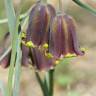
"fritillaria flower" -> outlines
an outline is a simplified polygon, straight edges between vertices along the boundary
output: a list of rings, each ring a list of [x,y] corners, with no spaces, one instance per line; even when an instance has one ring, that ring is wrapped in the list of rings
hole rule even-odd
[[[22,57],[21,64],[24,66],[29,67],[27,66],[32,65],[35,69],[42,70],[50,70],[48,69],[53,68],[53,62],[55,61],[51,60],[53,59],[48,56],[46,56],[46,55],[43,51],[38,49],[39,48],[32,48],[30,49],[24,45],[22,45]],[[11,50],[2,60],[0,63],[3,68],[5,68],[9,67],[10,63],[11,55]],[[31,63],[30,61],[31,59]]]
[[[53,6],[49,4],[42,4],[42,2],[37,2],[32,9],[29,16],[29,19],[27,31],[22,38],[22,42],[21,46],[22,52],[22,59],[21,61],[22,65],[26,66],[30,64],[36,69],[41,70],[48,70],[54,67],[54,65],[58,64],[61,57],[63,58],[67,57],[71,57],[80,55],[80,56],[84,54],[84,51],[81,51],[79,47],[76,35],[76,25],[74,19],[68,15],[60,13],[56,15],[56,14],[55,10]],[[11,57],[11,50],[8,55],[9,56],[6,56],[2,62],[5,62],[5,67],[9,66],[9,62]]]
[[[62,57],[70,57],[78,55],[82,55],[85,53],[79,49],[79,47],[76,35],[76,28],[75,23],[72,17],[69,16],[65,14],[64,15],[62,14],[57,14],[59,15],[55,16],[51,23],[50,28],[51,26],[50,31],[49,46],[49,52],[53,54],[53,56],[57,57],[55,58]]]
[[[29,16],[29,22],[26,35],[26,39],[27,45],[32,42],[33,44],[38,46],[41,45],[42,45],[48,42],[48,38],[49,26],[51,20],[55,15],[55,11],[54,7],[50,4],[45,4],[39,1],[39,2],[36,3],[32,9]]]
[[[38,49],[39,48],[31,48],[30,51],[30,56],[32,61],[32,65],[35,66],[33,67],[39,70],[48,70],[52,68],[53,68],[53,63],[54,63],[53,59],[47,56],[46,57],[46,53],[45,55],[43,51]]]
[[[43,45],[43,48],[48,48],[48,44],[47,46],[48,41],[50,26],[50,22],[55,15],[55,10],[53,6],[49,4],[45,4],[41,2],[37,2],[32,9],[30,13],[29,18],[28,26],[26,34],[23,34],[22,40],[23,40],[21,45],[22,53],[22,61],[21,59],[22,65],[26,66],[30,64],[32,64],[36,69],[40,70],[44,69],[48,69],[52,68],[53,63],[52,65],[53,60],[49,58],[51,57],[45,54],[47,54],[46,51],[42,50],[42,48],[37,48],[38,46]],[[8,57],[7,55],[1,62],[4,60],[5,62],[6,60],[6,67],[8,67],[10,63],[7,61],[10,61],[11,55],[10,57],[8,53]],[[25,44],[24,46],[24,42],[25,40]],[[31,45],[31,49],[30,47]]]
[[[28,57],[29,49],[24,45],[22,45],[21,49],[22,47],[22,58],[21,63],[24,67],[25,66],[29,65],[29,61]],[[12,50],[10,50],[8,54],[0,61],[0,65],[4,68],[6,68],[10,66],[11,54]],[[3,51],[3,50],[2,49],[2,51]]]

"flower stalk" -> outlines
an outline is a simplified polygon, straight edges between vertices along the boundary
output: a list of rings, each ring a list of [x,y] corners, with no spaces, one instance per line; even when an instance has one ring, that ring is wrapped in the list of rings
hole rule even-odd
[[[50,96],[53,96],[54,88],[54,69],[50,69],[48,72],[49,76],[49,92]]]
[[[91,7],[85,3],[81,2],[83,1],[77,0],[71,0],[80,6],[81,7],[87,10],[93,14],[96,15],[96,9],[95,9]]]
[[[61,12],[63,11],[62,0],[58,0],[59,4],[58,2],[58,11]]]
[[[46,84],[45,85],[42,79],[41,79],[39,74],[36,70],[35,72],[35,75],[40,86],[43,93],[43,96],[49,96],[49,92],[48,92]]]

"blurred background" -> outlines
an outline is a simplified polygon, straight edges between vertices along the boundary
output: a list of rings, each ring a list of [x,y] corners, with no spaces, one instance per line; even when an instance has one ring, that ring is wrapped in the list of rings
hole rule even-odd
[[[96,16],[81,8],[73,2],[71,1],[73,0],[65,0],[63,1],[64,5],[64,9],[65,13],[70,15],[76,20],[77,24],[77,34],[78,38],[81,48],[87,48],[85,56],[73,58],[71,60],[67,60],[67,59],[62,62],[56,67],[55,78],[55,86],[54,91],[55,89],[55,95],[53,96],[96,96],[96,56]],[[42,96],[42,94],[40,90],[40,88],[37,82],[33,71],[29,68],[22,68],[21,79],[20,92],[20,96]],[[6,33],[7,31],[8,33],[8,25],[6,24],[0,24],[0,49],[4,47],[5,47],[6,50],[9,44],[10,40],[7,41],[7,45],[4,44],[3,38]],[[21,14],[22,13],[24,13],[34,4],[34,0],[22,0],[22,6],[21,4],[22,10]],[[3,69],[1,66],[0,69],[0,80],[4,81],[5,85],[6,85],[8,74],[8,69]],[[0,20],[6,18],[6,14],[4,4],[4,0],[0,0]],[[57,8],[58,6],[58,0],[48,0],[48,2],[52,4]],[[16,8],[20,0],[13,0],[13,2],[16,10]],[[90,2],[92,0],[84,0],[89,4],[93,4],[94,3]],[[94,8],[96,8],[96,4],[94,4]],[[16,11],[18,11],[17,9]],[[65,62],[67,63],[64,63]]]

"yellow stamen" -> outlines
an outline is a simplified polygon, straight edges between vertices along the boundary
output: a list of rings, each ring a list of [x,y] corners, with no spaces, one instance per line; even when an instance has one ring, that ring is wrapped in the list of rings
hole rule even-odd
[[[49,59],[53,58],[53,55],[51,53],[47,53],[45,54]]]
[[[22,32],[21,36],[22,38],[26,38],[26,36],[25,32]]]
[[[46,48],[44,49],[48,48],[48,44],[46,42],[43,46],[43,48]]]
[[[27,47],[33,47],[34,48],[35,47],[33,43],[31,42],[33,41],[28,41],[26,44]]]

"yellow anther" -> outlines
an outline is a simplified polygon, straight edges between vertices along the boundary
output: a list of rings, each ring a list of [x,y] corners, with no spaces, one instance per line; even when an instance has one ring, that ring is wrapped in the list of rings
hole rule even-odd
[[[22,38],[26,38],[26,35],[23,31],[21,35]]]
[[[69,53],[65,55],[65,59],[66,58],[76,57],[76,54],[73,54]]]
[[[49,58],[53,58],[53,55],[50,53],[46,53],[45,55]]]
[[[48,48],[48,44],[46,42],[43,46],[43,48]]]
[[[33,41],[28,41],[26,44],[27,47],[33,47],[34,48],[35,47],[33,43],[31,42]]]

